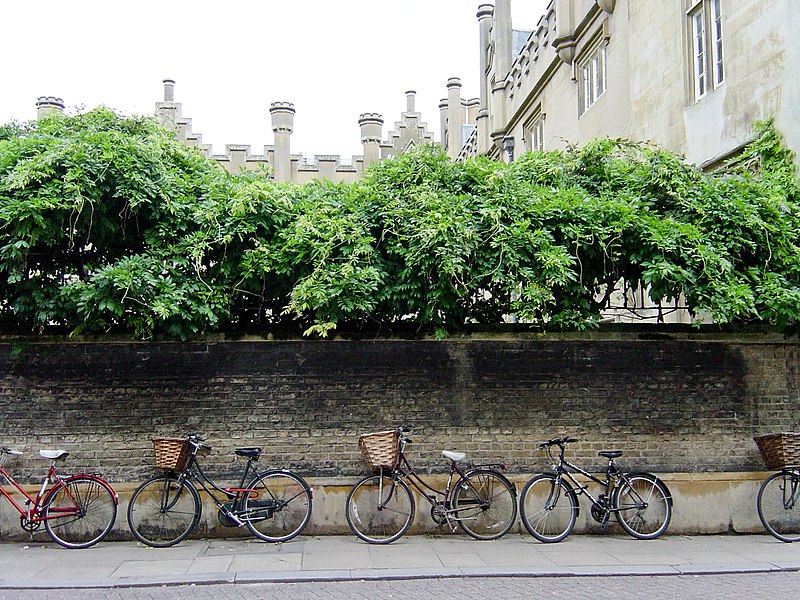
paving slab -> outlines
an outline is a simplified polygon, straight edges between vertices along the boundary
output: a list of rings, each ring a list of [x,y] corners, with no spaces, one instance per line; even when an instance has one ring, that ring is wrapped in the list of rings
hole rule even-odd
[[[188,559],[163,559],[159,560],[126,560],[116,568],[111,576],[119,578],[138,576],[152,576],[171,575],[182,576],[187,574],[189,569],[192,565],[192,561]]]
[[[528,536],[513,534],[492,542],[480,542],[462,535],[408,536],[386,546],[370,545],[352,536],[300,537],[280,545],[248,540],[187,540],[172,548],[154,549],[132,542],[107,542],[85,550],[69,550],[56,545],[0,543],[0,589],[130,587],[222,583],[442,578],[453,577],[536,577],[551,576],[574,577],[609,575],[690,575],[716,573],[800,571],[800,545],[785,544],[765,535],[666,536],[648,542],[610,535],[574,535],[557,544],[542,544]]]

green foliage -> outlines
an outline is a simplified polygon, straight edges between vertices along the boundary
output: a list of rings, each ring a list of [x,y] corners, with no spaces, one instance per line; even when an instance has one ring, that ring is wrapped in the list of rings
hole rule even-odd
[[[597,139],[584,147],[524,155],[510,165],[479,158],[453,164],[441,151],[426,147],[371,166],[363,180],[352,184],[275,184],[263,173],[248,171],[232,176],[147,118],[123,118],[104,108],[76,116],[54,115],[35,123],[0,126],[0,313],[6,322],[38,332],[60,327],[78,333],[125,331],[146,339],[157,334],[183,340],[207,332],[291,326],[322,337],[349,321],[385,325],[406,322],[430,328],[440,338],[468,323],[497,323],[511,316],[540,328],[584,328],[597,326],[616,289],[645,290],[655,303],[683,297],[692,311],[708,313],[718,323],[761,321],[785,330],[797,328],[800,311],[800,258],[798,182],[792,157],[769,122],[758,124],[756,139],[736,162],[716,174],[704,174],[670,152],[621,140]]]

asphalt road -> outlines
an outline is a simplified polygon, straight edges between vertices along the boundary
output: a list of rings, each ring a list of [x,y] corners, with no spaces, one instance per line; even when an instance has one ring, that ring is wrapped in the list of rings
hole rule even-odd
[[[650,600],[666,600],[698,598],[727,600],[795,597],[800,589],[800,572],[762,573],[711,575],[556,577],[499,577],[293,583],[201,585],[104,589],[26,590],[0,590],[0,599],[34,598],[51,600],[80,598],[84,599],[157,600],[189,598],[199,600],[253,599],[296,600],[300,598],[356,600],[371,599],[401,599],[406,600],[456,597],[462,600],[484,600],[499,598],[505,600],[537,598],[576,598],[607,599],[646,598]]]

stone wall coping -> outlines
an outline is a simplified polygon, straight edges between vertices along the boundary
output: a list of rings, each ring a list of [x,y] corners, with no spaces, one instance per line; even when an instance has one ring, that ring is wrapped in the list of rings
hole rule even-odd
[[[299,335],[277,336],[271,333],[263,334],[213,334],[186,341],[167,339],[138,340],[127,334],[108,334],[93,336],[47,335],[34,336],[28,335],[0,334],[0,343],[51,344],[135,344],[150,345],[156,343],[170,344],[259,342],[282,343],[327,343],[347,341],[380,342],[428,342],[461,343],[476,341],[506,341],[510,342],[529,341],[541,342],[556,341],[620,341],[663,342],[676,341],[761,344],[800,344],[800,336],[796,334],[787,335],[779,332],[760,329],[721,330],[715,327],[705,328],[695,328],[677,325],[659,328],[633,327],[619,327],[579,332],[548,332],[522,331],[512,327],[506,330],[458,332],[445,339],[438,339],[431,335],[407,336],[401,332],[391,335],[376,336],[368,332],[342,331],[327,339],[303,337]]]

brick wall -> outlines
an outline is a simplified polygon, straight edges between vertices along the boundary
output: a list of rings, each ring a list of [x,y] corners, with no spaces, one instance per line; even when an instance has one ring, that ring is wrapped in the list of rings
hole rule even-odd
[[[598,334],[588,337],[458,339],[449,341],[411,340],[345,341],[212,341],[192,343],[71,342],[0,343],[0,443],[31,453],[43,447],[70,449],[69,470],[99,470],[112,482],[139,481],[152,471],[151,435],[181,436],[191,431],[204,433],[216,449],[206,460],[212,473],[230,473],[234,468],[233,447],[258,444],[264,448],[263,465],[287,466],[309,476],[353,476],[365,470],[355,442],[358,434],[405,424],[413,430],[412,462],[434,471],[443,466],[438,450],[461,448],[477,459],[503,459],[512,473],[527,473],[541,468],[545,462],[536,449],[540,441],[565,432],[581,439],[572,456],[599,466],[595,453],[601,449],[624,449],[623,467],[665,472],[744,471],[764,468],[752,439],[755,434],[800,428],[798,342],[765,336],[659,336]],[[34,480],[43,465],[30,459],[15,462],[13,471]]]

